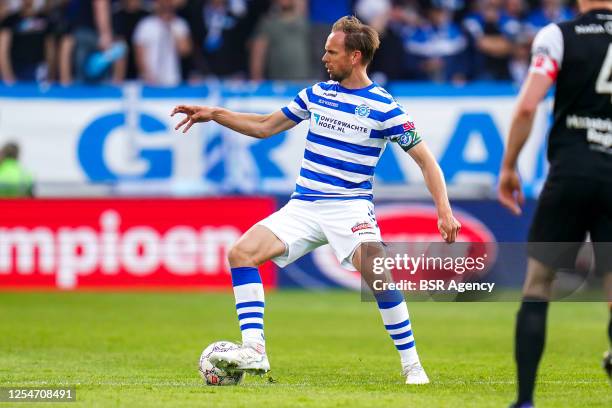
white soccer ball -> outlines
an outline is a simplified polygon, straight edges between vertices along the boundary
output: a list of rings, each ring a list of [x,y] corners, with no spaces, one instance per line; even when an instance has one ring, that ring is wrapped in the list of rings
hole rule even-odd
[[[227,341],[219,341],[211,344],[205,348],[201,355],[199,362],[199,371],[206,385],[222,386],[229,385],[238,385],[243,379],[245,375],[245,372],[239,372],[229,373],[219,368],[213,366],[209,360],[210,355],[215,352],[225,351],[240,348],[240,345]]]

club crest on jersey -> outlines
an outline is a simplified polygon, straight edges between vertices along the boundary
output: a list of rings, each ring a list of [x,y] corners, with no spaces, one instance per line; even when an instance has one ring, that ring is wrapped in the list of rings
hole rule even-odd
[[[361,230],[368,229],[373,229],[373,226],[368,222],[357,222],[351,229],[353,233],[354,233]]]
[[[370,108],[364,104],[360,105],[355,108],[355,114],[362,117],[368,117],[370,113]]]

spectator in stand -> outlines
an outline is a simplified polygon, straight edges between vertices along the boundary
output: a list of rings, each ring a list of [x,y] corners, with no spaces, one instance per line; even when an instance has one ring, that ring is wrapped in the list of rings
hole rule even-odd
[[[4,19],[5,17],[9,15],[11,10],[10,11],[9,4],[6,2],[0,2],[0,24]]]
[[[156,0],[154,5],[155,13],[141,20],[136,27],[133,40],[135,48],[136,63],[138,68],[140,78],[147,84],[155,86],[176,86],[182,82],[180,58],[190,53],[192,48],[189,28],[185,20],[177,16],[174,0]]]
[[[526,26],[529,33],[532,39],[540,29],[551,23],[556,23],[567,20],[572,19],[575,14],[571,9],[563,5],[561,0],[541,0],[540,6],[532,11],[527,17]]]
[[[419,14],[419,5],[416,0],[394,0],[390,10],[387,14],[387,19],[384,25],[384,30],[381,34],[380,39],[381,42],[378,50],[375,55],[370,68],[373,80],[382,85],[389,80],[400,80],[415,79],[417,76],[410,72],[407,66],[408,57],[404,49],[404,40],[412,35],[418,26],[421,25],[421,18]]]
[[[308,5],[308,10],[310,29],[310,45],[312,52],[311,60],[312,60],[311,72],[316,79],[326,79],[329,77],[321,61],[321,52],[324,48],[325,43],[334,22],[344,16],[352,14],[352,5],[355,0],[309,0]]]
[[[564,0],[0,0],[0,60],[0,79],[9,83],[18,80],[58,80],[63,84],[108,79],[114,62],[113,81],[118,83],[145,75],[147,83],[167,86],[179,83],[183,78],[195,81],[208,77],[240,79],[292,79],[327,78],[317,50],[323,47],[332,23],[342,16],[354,14],[378,30],[381,36],[381,45],[370,67],[373,76],[380,84],[390,80],[425,80],[461,82],[465,80],[509,80],[520,82],[524,74],[527,44],[539,29],[548,24],[573,18],[574,13]],[[148,70],[169,72],[170,76],[153,78],[136,64],[135,29],[154,7],[163,2],[174,5],[175,13],[186,21],[190,35],[188,47],[182,40],[163,45],[160,38],[153,40],[143,37],[140,50],[147,48]],[[168,48],[172,55],[178,54],[178,64],[174,57],[153,62],[152,54],[164,55],[150,48],[151,44]],[[22,41],[22,34],[29,38],[26,46],[14,45]],[[303,63],[304,50],[310,52],[308,65]],[[44,19],[46,32],[35,34]],[[27,17],[28,22],[16,26],[14,22]],[[181,33],[183,24],[173,24]],[[467,39],[467,52],[461,47]],[[161,25],[152,29],[161,32]],[[16,33],[17,28],[29,31]]]
[[[53,53],[49,22],[45,15],[37,11],[33,0],[23,0],[22,6],[19,11],[6,17],[0,25],[0,69],[3,83],[12,84],[17,81],[45,81],[47,77],[47,71]]]
[[[452,12],[445,7],[441,2],[434,1],[427,10],[427,19],[424,24],[418,27],[406,40],[405,45],[409,62],[415,66],[414,71],[421,73],[417,79],[439,82],[451,81],[455,83],[462,83],[466,81],[468,68],[467,63],[467,40],[465,35],[457,24],[452,21]]]
[[[63,16],[63,8],[67,0],[47,0],[44,5],[43,11],[49,23],[49,33],[51,45],[49,49],[52,52],[48,59],[48,71],[47,78],[49,82],[55,82],[59,80],[59,61],[58,56],[61,38],[67,31],[65,27],[65,20]]]
[[[19,148],[16,143],[10,142],[4,145],[0,151],[0,197],[6,198],[29,197],[33,197],[33,180],[31,175],[19,162]]]
[[[258,21],[269,10],[270,0],[186,0],[179,13],[184,17],[190,26],[194,51],[192,57],[187,61],[190,65],[185,75],[192,80],[197,80],[208,77],[244,79],[248,78],[248,43]]]
[[[6,11],[7,15],[17,13],[21,9],[22,5],[22,0],[4,0],[1,2]]]
[[[528,12],[528,5],[525,0],[506,0],[505,9],[508,16],[518,21],[520,25],[519,34],[516,36],[512,54],[509,64],[509,71],[512,82],[519,87],[522,84],[527,75],[530,62],[531,51],[530,48],[532,37],[527,33],[526,20]]]
[[[524,0],[506,0],[505,5],[505,9],[506,13],[509,17],[514,19],[520,23],[521,27],[520,32],[523,32],[524,30],[523,26],[527,17],[527,11],[528,6]]]
[[[469,34],[470,46],[469,56],[470,66],[470,78],[478,80],[510,80],[509,65],[510,57],[513,52],[514,42],[520,30],[520,23],[512,17],[508,16],[502,8],[502,0],[479,0],[477,4],[477,12],[469,13],[462,24]]]
[[[355,4],[355,13],[358,18],[369,25],[380,33],[384,32],[386,24],[387,23],[389,14],[392,8],[392,0],[358,0]]]
[[[98,51],[107,52],[113,44],[110,4],[110,0],[93,0],[89,1],[77,0],[66,0],[62,8],[64,32],[60,41],[59,58],[59,72],[60,82],[65,85],[71,84],[73,80],[84,81],[93,79],[87,72],[87,64],[90,57]]]
[[[473,2],[470,0],[436,0],[442,8],[448,10],[451,14],[455,23],[460,24],[465,16],[468,6]],[[425,13],[431,5],[432,1],[430,0],[419,0],[420,3]]]
[[[149,10],[145,6],[143,0],[121,0],[118,8],[113,11],[113,31],[117,39],[123,41],[127,47],[126,55],[116,63],[113,75],[114,82],[120,82],[126,79],[130,80],[134,80],[138,78],[133,40],[133,36],[136,28],[139,22],[150,14]]]
[[[311,78],[310,65],[310,52],[309,25],[297,0],[275,0],[272,11],[258,24],[252,46],[250,66],[251,79],[257,81],[265,79],[278,80],[305,80]]]
[[[515,85],[520,86],[524,81],[528,73],[531,57],[531,39],[527,33],[523,33],[518,36],[510,62],[509,68],[511,79]]]

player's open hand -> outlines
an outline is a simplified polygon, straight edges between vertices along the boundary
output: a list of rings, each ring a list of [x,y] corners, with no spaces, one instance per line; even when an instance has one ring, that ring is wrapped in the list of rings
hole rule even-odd
[[[451,243],[455,242],[457,236],[461,228],[461,225],[458,220],[456,220],[452,214],[447,214],[449,215],[439,216],[438,221],[438,229],[442,237],[447,243]]]
[[[205,106],[199,106],[177,105],[173,110],[170,116],[173,117],[176,113],[181,113],[187,115],[175,126],[175,130],[180,130],[181,127],[183,127],[182,132],[185,133],[196,123],[207,122],[212,120],[213,108]]]
[[[521,207],[524,203],[524,196],[522,190],[520,178],[518,172],[515,170],[502,169],[500,173],[498,191],[498,199],[502,205],[510,210],[513,214],[519,216],[522,212]]]

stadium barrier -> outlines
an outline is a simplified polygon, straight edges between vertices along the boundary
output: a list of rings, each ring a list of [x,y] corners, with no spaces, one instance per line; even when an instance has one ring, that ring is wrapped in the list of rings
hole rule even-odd
[[[231,281],[226,258],[228,249],[249,227],[284,204],[286,197],[235,197],[188,199],[65,199],[1,200],[0,209],[0,290],[25,289],[86,289],[135,290],[158,289],[230,289]],[[281,270],[269,262],[261,267],[262,278],[267,287],[322,289],[338,287],[359,290],[361,282],[358,273],[342,268],[329,246],[323,246]],[[533,201],[527,201],[524,218],[515,218],[498,204],[489,200],[453,200],[456,215],[462,224],[459,241],[497,244],[503,242],[520,242],[524,239],[533,209]],[[387,242],[441,242],[436,227],[436,213],[430,202],[392,201],[376,201],[377,221]],[[521,268],[517,267],[503,283],[510,287],[521,283]]]

